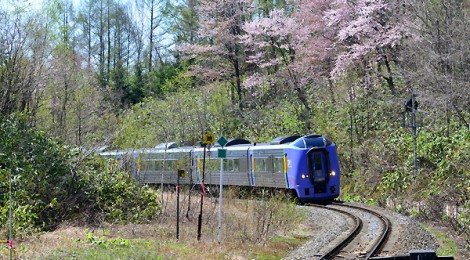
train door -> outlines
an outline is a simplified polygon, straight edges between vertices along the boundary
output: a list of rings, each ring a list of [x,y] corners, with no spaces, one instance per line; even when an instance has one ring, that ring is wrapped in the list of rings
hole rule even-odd
[[[328,177],[329,177],[328,173],[327,160],[326,155],[323,151],[319,150],[311,150],[308,152],[309,170],[310,174],[310,179],[314,186],[314,193],[325,193],[327,190]]]

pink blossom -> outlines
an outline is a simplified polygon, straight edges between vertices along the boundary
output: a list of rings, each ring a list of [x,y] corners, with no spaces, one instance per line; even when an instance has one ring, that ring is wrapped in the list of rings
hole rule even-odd
[[[375,54],[378,49],[392,48],[398,44],[406,34],[405,28],[402,22],[394,14],[399,7],[399,1],[395,0],[388,1],[382,0],[356,0],[353,5],[352,2],[347,0],[336,0],[332,5],[332,9],[326,12],[325,20],[328,26],[337,28],[335,47],[338,51],[335,61],[335,67],[330,74],[335,77],[363,58],[371,54]]]

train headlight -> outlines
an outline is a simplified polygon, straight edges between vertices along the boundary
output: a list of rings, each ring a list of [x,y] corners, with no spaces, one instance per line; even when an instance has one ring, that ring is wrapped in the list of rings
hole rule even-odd
[[[308,175],[304,174],[303,174],[300,176],[304,179],[310,177]]]
[[[335,176],[336,174],[336,172],[335,171],[331,171],[330,174],[330,176]]]

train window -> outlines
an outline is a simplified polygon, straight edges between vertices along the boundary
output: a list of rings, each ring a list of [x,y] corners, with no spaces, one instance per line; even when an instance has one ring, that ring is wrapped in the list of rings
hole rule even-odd
[[[141,171],[161,171],[163,167],[163,161],[159,160],[155,160],[151,159],[150,160],[146,159],[148,160],[141,160]]]
[[[238,172],[247,172],[248,170],[248,159],[246,158],[240,158],[242,159],[237,159],[238,163]]]
[[[229,159],[224,159],[223,162],[223,168],[224,172],[232,172],[233,170],[233,160]]]
[[[233,172],[239,172],[239,159],[234,159],[232,160],[233,162]]]
[[[188,169],[190,166],[190,162],[187,158],[183,158],[178,160],[178,165],[179,169]]]
[[[257,172],[267,172],[267,159],[269,158],[255,158],[254,161],[254,171]]]
[[[155,170],[158,171],[163,171],[164,169],[164,161],[162,160],[156,160],[155,163]]]
[[[149,154],[143,153],[142,156],[144,159],[149,160],[147,159],[152,159],[153,158],[153,154],[147,153]]]
[[[238,172],[239,170],[239,159],[224,159],[223,163],[224,165],[224,172]]]
[[[240,159],[224,159],[223,162],[224,172],[238,172],[240,171],[240,167],[243,167],[243,165],[240,165]],[[220,159],[216,158],[207,159],[206,157],[205,168],[206,172],[210,171],[213,172],[219,172],[220,170]],[[201,173],[203,169],[203,161],[201,158],[198,163],[198,169]]]
[[[317,181],[321,181],[324,180],[323,168],[322,161],[322,156],[320,153],[316,153],[314,156],[315,172],[314,177]]]
[[[273,172],[276,173],[283,173],[284,169],[284,159],[281,157],[277,157],[279,158],[273,158]]]
[[[165,167],[165,171],[176,171],[177,169],[177,161],[175,160],[168,160],[164,162],[166,163]]]
[[[141,171],[152,171],[154,167],[154,162],[152,161],[142,161],[141,164]]]
[[[206,157],[205,168],[206,172],[209,171],[218,171],[220,167],[220,161],[216,159],[207,159]],[[203,168],[202,162],[201,160],[201,167],[200,171],[202,171],[202,166]]]

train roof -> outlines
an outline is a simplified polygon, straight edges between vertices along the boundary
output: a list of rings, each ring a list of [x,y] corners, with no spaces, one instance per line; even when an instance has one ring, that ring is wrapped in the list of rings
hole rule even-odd
[[[242,139],[237,138],[233,139],[229,139],[225,145],[225,147],[233,146],[238,145],[251,145],[251,142],[245,139]],[[221,146],[217,143],[213,146],[215,147],[219,147]]]
[[[332,142],[326,138],[320,135],[314,134],[310,135],[307,135],[297,139],[293,142],[290,145],[298,148],[325,148],[328,146],[332,145]]]
[[[324,148],[333,144],[332,142],[323,136],[316,134],[310,134],[312,135],[298,136],[283,136],[275,138],[269,143],[252,143],[244,139],[230,139],[224,147],[229,150],[238,151],[251,150],[255,151],[266,150],[277,150],[291,148],[297,148],[301,149],[310,148]],[[153,148],[149,148],[128,150],[118,150],[102,152],[100,154],[104,156],[115,156],[132,153],[136,154],[141,153],[180,153],[196,151],[198,152],[202,152],[204,148],[203,147],[189,146],[178,147],[176,142],[169,142],[165,143],[162,143]],[[213,151],[222,147],[218,144],[206,149],[206,151]]]

